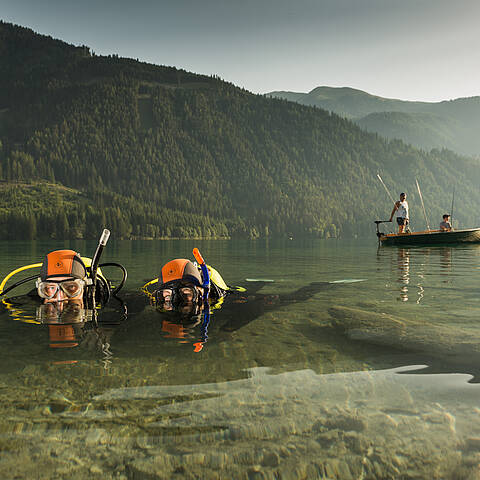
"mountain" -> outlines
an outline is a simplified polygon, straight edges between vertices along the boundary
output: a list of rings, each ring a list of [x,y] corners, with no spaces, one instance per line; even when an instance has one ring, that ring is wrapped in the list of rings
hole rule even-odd
[[[465,155],[480,156],[480,140],[478,133],[480,126],[480,97],[463,98],[435,103],[421,102],[414,102],[383,98],[350,88],[318,87],[308,93],[282,92],[270,92],[268,96],[285,99],[306,105],[322,108],[352,120],[369,131],[378,133],[388,138],[398,138],[424,149],[447,148]]]
[[[109,227],[115,238],[230,237],[315,237],[373,235],[373,219],[388,217],[392,206],[376,176],[379,171],[396,198],[399,191],[408,191],[414,227],[423,228],[423,216],[414,186],[416,177],[421,183],[426,207],[435,225],[449,208],[451,190],[455,185],[456,225],[474,226],[478,223],[480,169],[478,162],[447,150],[421,151],[398,140],[388,141],[329,111],[259,95],[255,95],[213,76],[204,76],[169,67],[152,65],[116,56],[97,56],[86,46],[75,46],[2,21],[0,29],[0,238],[97,238],[100,228]]]

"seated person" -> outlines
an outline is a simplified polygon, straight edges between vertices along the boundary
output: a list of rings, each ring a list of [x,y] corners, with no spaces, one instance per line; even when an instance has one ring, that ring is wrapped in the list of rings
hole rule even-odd
[[[440,224],[440,230],[445,232],[453,230],[450,222],[450,215],[448,214],[444,214],[443,216],[443,220]]]

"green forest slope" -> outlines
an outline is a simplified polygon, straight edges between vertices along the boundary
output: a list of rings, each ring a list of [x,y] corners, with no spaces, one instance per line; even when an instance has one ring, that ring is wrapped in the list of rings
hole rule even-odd
[[[416,177],[422,186],[427,210],[436,224],[450,204],[452,187],[456,186],[456,218],[464,227],[479,224],[478,214],[480,170],[478,163],[445,150],[426,153],[398,141],[389,141],[366,132],[353,123],[327,111],[250,93],[218,79],[122,58],[97,56],[84,46],[76,47],[7,23],[0,23],[0,238],[97,238],[100,227],[109,226],[116,238],[149,237],[155,238],[178,237],[338,236],[373,235],[373,219],[388,217],[392,205],[375,176],[379,172],[396,197],[403,189],[409,193],[414,227],[423,228],[423,218],[414,189]]]
[[[480,157],[480,138],[478,134],[480,127],[480,97],[463,98],[435,103],[405,101],[374,96],[362,91],[350,88],[318,87],[308,93],[286,92],[271,92],[269,96],[286,99],[306,105],[319,107],[333,112],[350,119],[368,130],[389,138],[398,138],[424,149],[447,148],[462,154]]]

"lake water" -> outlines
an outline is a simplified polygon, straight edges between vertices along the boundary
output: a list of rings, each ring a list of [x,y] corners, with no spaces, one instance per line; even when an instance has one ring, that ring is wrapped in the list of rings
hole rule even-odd
[[[480,478],[480,296],[480,246],[414,248],[378,247],[374,237],[369,241],[141,241],[109,242],[101,260],[121,262],[128,270],[129,278],[124,291],[130,311],[126,320],[115,302],[97,320],[61,330],[36,322],[35,307],[10,304],[0,310],[0,451],[0,478],[85,478],[146,479],[195,478],[286,479],[317,478],[342,479],[414,478],[465,479]],[[181,327],[146,303],[139,294],[139,286],[158,275],[161,266],[172,258],[191,258],[195,245],[230,285],[246,286],[247,294],[228,297],[223,306],[214,310],[206,336],[199,325]],[[60,247],[72,248],[91,257],[96,244],[83,242],[0,242],[0,277],[20,266],[41,261],[45,253]],[[270,280],[259,284],[245,279]],[[27,291],[20,286],[15,296]]]

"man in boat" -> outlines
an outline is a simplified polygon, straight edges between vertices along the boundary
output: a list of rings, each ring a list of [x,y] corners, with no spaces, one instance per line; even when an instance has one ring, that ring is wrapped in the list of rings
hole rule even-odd
[[[452,231],[452,227],[450,221],[450,215],[448,214],[444,214],[443,216],[443,220],[440,224],[440,230],[445,232]]]
[[[406,194],[402,192],[400,195],[400,200],[395,202],[394,207],[391,213],[390,219],[389,221],[391,222],[395,213],[396,213],[396,219],[398,226],[398,233],[404,233],[408,225],[409,221],[409,209],[408,204],[406,200]]]

